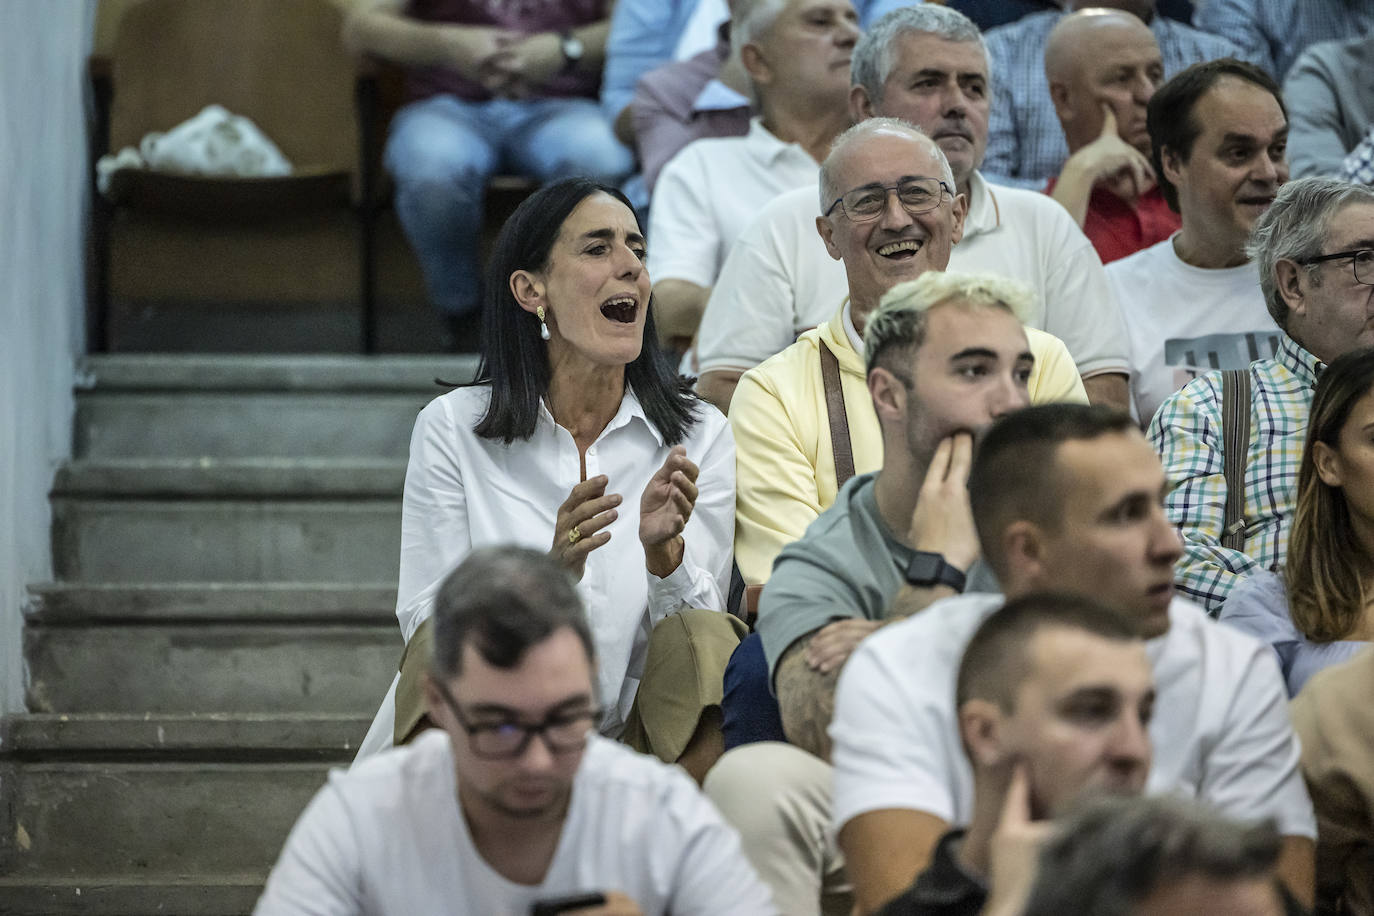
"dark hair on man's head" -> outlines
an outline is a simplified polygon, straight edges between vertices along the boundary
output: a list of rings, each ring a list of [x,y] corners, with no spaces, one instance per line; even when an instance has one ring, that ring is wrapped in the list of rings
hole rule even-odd
[[[1108,434],[1118,434],[1139,429],[1127,413],[1100,405],[1056,403],[1025,408],[1005,415],[993,423],[976,447],[968,484],[972,512],[984,556],[998,577],[1007,573],[1000,537],[1008,525],[1017,520],[1029,520],[1048,530],[1057,530],[1056,520],[1064,497],[1064,484],[1058,478],[1055,461],[1057,448],[1065,442],[1095,439]]]
[[[568,574],[545,552],[512,545],[474,549],[444,580],[435,600],[433,649],[431,673],[446,680],[460,675],[464,647],[470,643],[487,663],[501,669],[515,668],[528,650],[563,628],[571,628],[583,644],[590,662],[595,663],[595,649],[580,599]]]
[[[1179,213],[1177,189],[1165,177],[1163,166],[1163,150],[1167,148],[1186,162],[1190,158],[1193,146],[1204,127],[1193,117],[1193,110],[1198,101],[1223,78],[1230,77],[1248,82],[1270,93],[1275,99],[1287,120],[1287,113],[1280,87],[1268,73],[1253,64],[1231,57],[1226,57],[1191,65],[1173,76],[1155,91],[1147,105],[1147,127],[1151,140],[1151,160],[1162,191],[1171,209]]]
[[[1263,879],[1274,875],[1282,840],[1273,822],[1234,823],[1196,800],[1168,797],[1096,797],[1057,824],[1039,859],[1039,876],[1022,916],[1130,916],[1154,891],[1194,876],[1224,881]]]
[[[541,400],[548,390],[551,372],[546,343],[541,339],[539,319],[519,306],[510,288],[510,276],[519,269],[534,272],[545,270],[564,222],[583,200],[601,192],[614,198],[634,212],[629,200],[616,188],[585,177],[571,177],[544,186],[522,202],[501,229],[488,261],[482,320],[481,356],[474,384],[491,386],[491,402],[474,431],[481,437],[509,442],[528,439],[535,430]],[[625,380],[643,406],[646,416],[669,445],[680,443],[694,422],[698,402],[689,379],[680,376],[659,344],[651,298],[648,307],[640,355],[625,367]]]
[[[1321,442],[1334,451],[1340,448],[1341,434],[1358,402],[1374,390],[1374,348],[1361,348],[1338,357],[1323,371],[1316,385],[1298,477],[1296,506],[1285,564],[1285,580],[1293,625],[1311,641],[1327,642],[1348,638],[1361,622],[1369,598],[1365,572],[1371,559],[1363,552],[1345,492],[1324,482],[1316,471],[1315,444]]]
[[[972,698],[995,702],[1004,712],[1013,713],[1018,689],[1030,672],[1029,650],[1034,636],[1042,630],[1051,628],[1079,630],[1111,641],[1128,642],[1139,639],[1139,633],[1119,613],[1090,598],[1066,593],[1040,592],[1025,595],[1010,601],[981,624],[964,650],[956,682],[956,709]]]

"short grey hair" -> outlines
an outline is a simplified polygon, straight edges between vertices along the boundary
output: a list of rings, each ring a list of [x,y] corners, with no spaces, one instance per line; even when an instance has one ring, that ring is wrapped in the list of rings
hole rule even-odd
[[[730,36],[732,48],[738,49],[751,42],[755,42],[771,30],[779,16],[788,4],[789,0],[737,0],[730,25]]]
[[[900,283],[884,294],[877,309],[867,320],[864,335],[866,367],[870,373],[886,353],[894,351],[913,351],[924,341],[928,312],[937,306],[948,303],[957,303],[965,307],[1001,307],[1022,321],[1034,310],[1035,298],[1030,288],[1019,281],[998,274],[949,272],[929,270],[913,280]]]
[[[922,3],[893,10],[875,21],[857,43],[852,53],[851,72],[851,85],[862,87],[874,104],[880,103],[885,84],[896,62],[897,45],[901,38],[910,33],[930,34],[949,42],[975,42],[981,51],[990,81],[992,69],[984,39],[976,24],[955,9],[930,3]]]
[[[1247,255],[1257,262],[1261,289],[1269,312],[1280,328],[1288,330],[1289,309],[1278,288],[1274,270],[1280,260],[1302,261],[1320,254],[1329,234],[1331,220],[1337,212],[1352,203],[1374,203],[1374,188],[1334,178],[1308,177],[1287,182],[1280,189],[1274,201],[1256,222],[1246,247]],[[1317,266],[1309,265],[1309,272]]]
[[[1281,848],[1281,838],[1272,820],[1248,823],[1236,822],[1194,800],[1165,796],[1148,798],[1102,797],[1087,803],[1058,823],[1040,856],[1039,875],[1023,916],[1060,916],[1066,912],[1091,916],[1128,916],[1155,891],[1167,883],[1197,875],[1225,881],[1262,879],[1273,875]]]
[[[884,131],[894,131],[907,133],[925,140],[939,165],[942,178],[954,194],[958,192],[949,162],[940,147],[919,127],[899,118],[875,117],[860,122],[850,127],[837,136],[819,170],[819,184],[820,208],[822,213],[843,191],[836,188],[834,182],[835,161],[849,144]]]

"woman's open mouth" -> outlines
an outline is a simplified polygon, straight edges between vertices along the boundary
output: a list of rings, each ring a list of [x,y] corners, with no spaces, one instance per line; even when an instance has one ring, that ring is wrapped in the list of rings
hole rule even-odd
[[[633,323],[637,317],[638,303],[633,297],[613,297],[603,303],[600,308],[601,313],[610,320],[621,323]]]

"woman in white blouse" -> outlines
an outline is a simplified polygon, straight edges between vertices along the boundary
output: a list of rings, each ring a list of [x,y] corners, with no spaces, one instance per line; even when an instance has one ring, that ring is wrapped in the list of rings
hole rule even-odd
[[[723,415],[697,398],[660,349],[649,306],[650,281],[644,265],[645,243],[633,210],[616,189],[575,177],[545,187],[523,202],[503,227],[489,261],[481,359],[476,382],[435,399],[421,411],[413,432],[404,495],[397,615],[407,644],[432,611],[435,594],[446,575],[474,547],[512,542],[550,550],[577,580],[595,639],[605,735],[620,734],[636,692],[649,631],[660,619],[685,608],[724,609],[730,569],[734,518],[734,442]],[[420,717],[388,697],[358,757],[410,734]]]

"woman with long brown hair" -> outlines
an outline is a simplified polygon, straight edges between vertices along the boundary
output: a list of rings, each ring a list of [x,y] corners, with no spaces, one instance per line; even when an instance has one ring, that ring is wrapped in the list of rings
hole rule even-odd
[[[1221,620],[1246,631],[1271,644],[1278,656],[1291,696],[1319,669],[1346,660],[1374,639],[1374,348],[1352,351],[1335,360],[1318,379],[1298,481],[1298,496],[1284,571],[1252,575],[1233,590],[1221,612]]]

